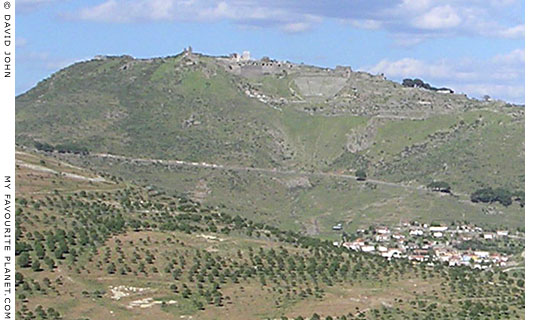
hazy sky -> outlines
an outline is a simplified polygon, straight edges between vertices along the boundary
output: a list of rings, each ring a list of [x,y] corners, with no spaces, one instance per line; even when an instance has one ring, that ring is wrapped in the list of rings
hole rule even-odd
[[[353,69],[385,74],[388,78],[400,82],[404,77],[420,78],[435,86],[449,87],[475,97],[486,95],[517,103],[524,103],[524,0],[376,0],[286,0],[224,0],[93,0],[81,1],[59,0],[18,0],[16,23],[17,57],[16,91],[20,94],[56,71],[76,61],[89,59],[98,54],[117,55],[127,54],[137,57],[147,57],[175,55],[191,44],[195,52],[217,55],[248,50],[255,59],[263,56],[321,66],[350,65]]]

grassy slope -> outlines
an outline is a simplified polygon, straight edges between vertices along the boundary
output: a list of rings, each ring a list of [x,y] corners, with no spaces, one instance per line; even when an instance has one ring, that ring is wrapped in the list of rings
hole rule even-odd
[[[148,185],[158,186],[172,194],[187,194],[210,206],[226,206],[221,210],[233,214],[239,214],[289,230],[306,232],[335,240],[339,239],[340,233],[331,232],[331,227],[338,222],[343,222],[346,232],[355,232],[357,228],[379,223],[392,224],[404,220],[435,221],[448,223],[458,220],[466,220],[483,225],[492,226],[504,225],[513,228],[521,227],[524,222],[523,208],[515,203],[508,207],[471,203],[466,196],[455,197],[422,190],[410,189],[392,186],[365,184],[350,179],[310,177],[256,172],[243,172],[201,168],[140,165],[136,166],[115,161],[96,160],[80,164],[98,167],[119,176]],[[496,215],[485,213],[489,206]]]
[[[136,186],[125,183],[114,183],[116,189],[83,181],[77,185],[72,184],[72,179],[63,175],[45,174],[40,170],[20,166],[17,170],[18,201],[26,198],[28,205],[18,204],[17,223],[19,227],[18,241],[33,245],[41,241],[48,257],[54,257],[47,240],[39,240],[36,234],[46,235],[61,229],[75,234],[66,238],[71,252],[76,252],[76,258],[66,253],[62,259],[54,259],[55,267],[52,271],[42,263],[39,272],[28,268],[18,268],[24,279],[17,289],[19,310],[25,314],[20,319],[44,319],[35,316],[37,307],[52,308],[60,313],[63,319],[154,319],[177,319],[181,317],[199,319],[257,319],[319,315],[334,317],[362,312],[365,319],[379,319],[381,315],[398,318],[439,317],[448,314],[464,319],[470,318],[470,308],[460,302],[480,300],[490,311],[480,320],[503,315],[494,309],[505,303],[509,308],[506,318],[514,319],[523,318],[523,289],[516,286],[515,281],[523,278],[523,274],[509,275],[513,282],[507,282],[497,271],[493,274],[440,267],[434,269],[403,263],[389,263],[370,255],[360,254],[347,254],[335,249],[314,249],[288,243],[257,233],[251,236],[239,229],[228,234],[208,231],[212,218],[194,224],[188,219],[181,220],[191,224],[190,233],[179,231],[165,231],[155,226],[136,231],[129,227],[113,233],[104,233],[105,225],[101,219],[120,215],[126,220],[139,219],[160,225],[177,199],[152,195]],[[223,295],[223,307],[205,303],[204,310],[199,310],[192,301],[205,301],[204,295],[198,293],[199,284],[205,291],[211,289],[209,258],[219,262],[218,274],[226,274],[225,269],[235,273],[246,267],[255,269],[249,251],[264,260],[258,267],[274,271],[275,277],[263,272],[251,277],[239,277],[238,284],[228,275],[218,289]],[[300,271],[289,271],[291,258],[298,265],[300,261],[337,263],[340,271],[329,277],[334,284],[328,285],[319,279],[318,284],[323,293],[318,296],[312,294],[302,298],[299,291],[316,288],[309,275],[304,280]],[[87,177],[96,177],[97,173],[75,167],[70,167],[56,159],[19,152],[17,160],[53,169],[64,168],[68,172]],[[111,289],[122,285],[146,289],[114,301]],[[161,303],[175,300],[175,304],[127,308],[132,302],[148,297]],[[272,251],[280,254],[286,249],[284,267],[265,259]],[[172,216],[213,216],[200,207],[193,213],[172,210]],[[97,240],[85,245],[81,244],[81,230],[98,236]],[[43,190],[51,194],[35,193],[25,187],[40,182]],[[170,264],[181,271],[177,280],[165,268]],[[146,210],[125,207],[127,203],[149,205]],[[183,298],[183,283],[193,291],[189,298]],[[354,279],[350,270],[359,262],[359,277]],[[329,276],[330,266],[321,266],[321,273]],[[33,250],[29,250],[31,261],[40,261]],[[107,272],[107,266],[112,263],[117,267],[114,273]],[[266,274],[266,285],[261,285],[259,275]],[[172,292],[170,284],[177,284],[180,292]],[[194,280],[189,280],[190,270],[195,270]],[[109,206],[110,210],[98,210],[104,206]],[[145,272],[139,269],[143,261]],[[224,224],[217,223],[218,231]],[[80,189],[87,191],[83,197]],[[33,318],[28,311],[34,312]]]
[[[236,91],[223,71],[216,69],[211,77],[203,72],[203,67],[179,68],[173,61],[134,62],[125,58],[118,58],[106,63],[95,61],[78,64],[69,69],[60,72],[42,84],[42,88],[33,90],[19,98],[17,110],[17,127],[20,142],[32,138],[56,143],[70,140],[89,147],[92,151],[163,158],[178,158],[202,161],[223,161],[253,163],[268,166],[269,159],[267,146],[269,138],[262,130],[265,126],[265,118],[271,118],[271,111],[258,105]],[[191,119],[200,123],[190,126],[186,123]],[[127,65],[127,70],[121,70]]]
[[[346,135],[354,129],[360,129],[365,127],[367,120],[362,117],[339,116],[333,117],[328,117],[320,115],[306,115],[305,113],[286,109],[281,115],[280,119],[288,142],[295,153],[292,159],[297,163],[305,165],[308,168],[326,169],[337,158],[343,153],[346,142]]]
[[[514,190],[521,190],[524,185],[524,146],[523,141],[524,123],[520,121],[513,121],[512,117],[506,114],[487,111],[476,111],[457,116],[443,116],[424,121],[402,121],[386,125],[378,131],[377,143],[372,152],[383,151],[387,165],[375,172],[380,176],[394,181],[404,181],[415,180],[424,185],[433,180],[446,180],[459,191],[469,193],[481,187],[494,186],[502,186]],[[425,144],[406,155],[399,155],[403,150],[401,146]],[[442,133],[441,137],[427,137],[438,132]],[[397,132],[412,133],[408,136],[399,136]],[[406,138],[411,142],[405,143]]]
[[[523,118],[515,108],[507,108],[494,104],[483,104],[483,112],[469,106],[479,104],[459,96],[435,94],[418,90],[405,90],[388,81],[362,80],[355,84],[363,95],[355,103],[377,106],[382,114],[395,113],[417,117],[425,111],[415,103],[419,100],[433,101],[434,106],[452,105],[463,106],[452,111],[428,114],[426,120],[385,119],[377,122],[370,148],[353,154],[347,151],[348,135],[368,129],[369,116],[353,116],[346,112],[329,117],[325,112],[312,114],[301,111],[307,104],[283,106],[281,112],[243,94],[237,87],[242,80],[225,72],[210,57],[200,57],[196,65],[188,65],[185,58],[175,57],[142,61],[121,57],[79,63],[57,73],[17,99],[17,141],[31,146],[31,140],[56,143],[73,141],[88,147],[92,152],[105,152],[130,156],[185,160],[261,167],[316,171],[351,171],[364,166],[372,178],[423,186],[434,180],[447,180],[456,192],[467,194],[483,186],[503,186],[515,190],[524,190]],[[351,228],[368,218],[378,222],[417,217],[428,220],[451,220],[459,217],[474,221],[519,226],[523,224],[523,210],[514,205],[508,208],[495,208],[503,213],[495,217],[481,213],[489,207],[381,186],[375,190],[358,189],[355,184],[337,185],[335,181],[313,180],[310,188],[290,188],[274,177],[203,170],[172,172],[158,168],[145,168],[143,173],[129,167],[110,168],[107,163],[91,163],[97,168],[110,170],[141,183],[151,183],[170,191],[193,192],[206,183],[211,191],[204,200],[212,204],[226,204],[231,212],[240,212],[291,228],[316,228],[316,223],[322,223],[318,231],[323,233],[336,220],[351,220]],[[290,87],[296,74],[282,78],[269,76],[248,80],[268,95],[290,98]]]

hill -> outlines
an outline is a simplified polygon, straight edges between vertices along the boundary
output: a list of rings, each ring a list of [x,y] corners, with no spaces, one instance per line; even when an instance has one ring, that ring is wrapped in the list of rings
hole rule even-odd
[[[17,176],[16,251],[18,271],[16,276],[18,319],[278,319],[502,319],[524,318],[524,273],[518,267],[510,273],[500,269],[481,271],[466,267],[449,267],[443,264],[411,263],[403,259],[387,260],[372,254],[350,251],[326,241],[287,231],[235,215],[229,215],[185,198],[177,198],[123,181],[117,177],[71,165],[56,158],[18,150],[17,156]]]
[[[170,195],[183,194],[210,206],[222,206],[221,210],[298,231],[328,237],[330,228],[336,222],[345,222],[348,232],[363,224],[414,219],[449,222],[458,219],[493,225],[524,226],[524,211],[516,201],[511,205],[473,203],[469,201],[471,193],[483,188],[501,188],[514,195],[524,190],[524,108],[496,101],[479,101],[460,95],[404,86],[367,73],[355,72],[346,67],[322,68],[269,59],[247,60],[237,56],[211,57],[186,50],[178,55],[164,58],[136,59],[128,56],[101,57],[75,64],[52,75],[16,100],[16,119],[17,141],[19,145],[34,148],[36,142],[58,148],[88,150],[90,155],[59,154],[64,160],[111,173],[132,182],[166,191]],[[444,181],[450,185],[453,195],[433,193],[425,187],[433,181]],[[356,182],[353,176],[359,168],[367,173],[367,182]]]

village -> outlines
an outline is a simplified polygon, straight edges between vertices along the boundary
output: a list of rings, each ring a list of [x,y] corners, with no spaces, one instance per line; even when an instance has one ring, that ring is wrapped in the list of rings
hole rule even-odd
[[[513,255],[520,253],[524,250],[524,233],[517,231],[512,232],[503,229],[497,230],[485,230],[481,227],[470,224],[453,224],[449,226],[438,224],[423,224],[416,222],[402,222],[394,226],[372,226],[367,229],[357,229],[355,237],[344,233],[341,241],[335,241],[333,245],[355,251],[379,255],[388,259],[407,259],[414,263],[433,263],[438,262],[453,266],[467,266],[472,268],[485,270],[497,267],[510,267],[515,264],[513,260]],[[343,231],[343,225],[339,223],[332,227],[333,231]]]

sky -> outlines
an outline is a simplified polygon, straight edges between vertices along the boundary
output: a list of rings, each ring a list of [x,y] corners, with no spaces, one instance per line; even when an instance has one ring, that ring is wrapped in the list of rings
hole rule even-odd
[[[525,101],[524,75],[525,71],[524,0],[314,0],[87,0],[83,1],[63,0],[17,0],[16,6],[16,93],[22,94],[53,73],[78,61],[88,60],[97,55],[130,55],[137,58],[143,58],[175,55],[190,45],[195,52],[218,55],[249,51],[254,59],[266,56],[276,59],[327,67],[346,65],[356,70],[377,74],[384,73],[387,78],[399,82],[406,78],[419,78],[437,87],[448,87],[472,97],[481,98],[486,95],[493,98],[521,104]]]

